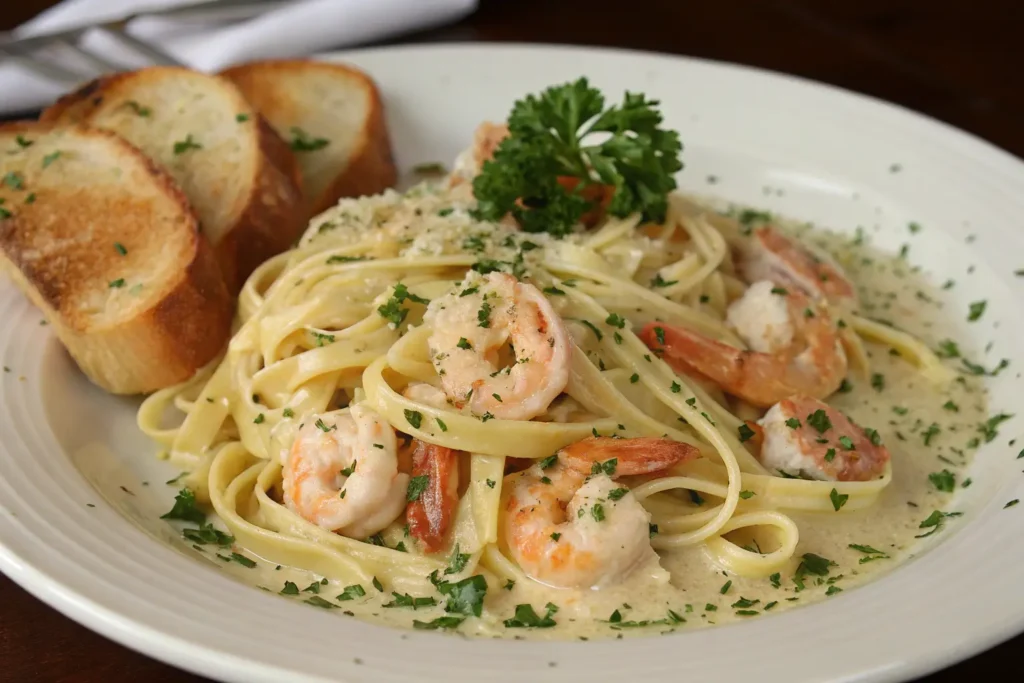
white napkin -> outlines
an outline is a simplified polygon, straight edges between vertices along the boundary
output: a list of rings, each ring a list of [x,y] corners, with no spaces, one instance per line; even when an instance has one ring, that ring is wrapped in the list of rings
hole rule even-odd
[[[142,17],[128,22],[127,33],[158,48],[191,67],[210,72],[253,59],[296,57],[383,39],[407,32],[453,22],[475,11],[478,0],[295,0],[280,2],[266,1],[268,12],[243,21],[222,16],[205,17],[202,24],[193,17]],[[195,4],[198,0],[66,0],[13,31],[14,38],[40,35],[104,21],[116,20],[147,10]],[[0,115],[42,108],[74,86],[45,80],[23,66],[0,57]],[[143,67],[148,61],[103,32],[89,31],[79,43],[112,62],[131,68]],[[82,82],[95,75],[73,55],[54,51],[46,53],[56,62],[83,74]]]

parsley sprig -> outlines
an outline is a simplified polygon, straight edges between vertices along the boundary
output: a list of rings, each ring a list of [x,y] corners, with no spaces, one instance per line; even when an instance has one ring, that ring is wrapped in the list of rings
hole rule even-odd
[[[677,187],[673,175],[683,167],[679,157],[682,147],[677,132],[658,128],[662,121],[657,100],[648,100],[645,95],[626,92],[622,103],[605,108],[604,95],[590,85],[585,77],[574,82],[551,87],[537,95],[531,94],[515,103],[508,119],[509,133],[472,183],[477,203],[476,218],[495,221],[510,213],[527,232],[548,232],[559,237],[567,234],[594,205],[594,191],[602,185],[612,191],[606,212],[619,218],[640,212],[646,221],[662,221],[667,211],[667,195]]]

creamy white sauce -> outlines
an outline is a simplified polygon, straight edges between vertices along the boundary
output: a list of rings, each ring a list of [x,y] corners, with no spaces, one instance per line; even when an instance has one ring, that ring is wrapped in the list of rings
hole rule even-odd
[[[647,635],[757,618],[830,598],[889,572],[915,553],[922,535],[932,532],[941,539],[945,526],[920,526],[935,510],[949,512],[950,494],[939,490],[928,475],[948,470],[938,481],[953,479],[956,488],[971,484],[962,474],[983,434],[978,427],[988,419],[985,395],[979,377],[965,376],[941,393],[911,366],[882,346],[868,343],[873,373],[883,378],[882,382],[851,377],[852,389],[828,400],[862,426],[876,428],[892,454],[893,480],[872,507],[842,514],[787,512],[799,527],[800,541],[793,563],[776,578],[750,579],[732,575],[715,566],[699,546],[661,552],[660,563],[643,566],[618,585],[596,591],[555,590],[532,582],[521,582],[508,590],[490,585],[482,618],[465,620],[457,632],[473,636],[539,639],[590,639]],[[900,327],[935,349],[941,339],[957,337],[949,313],[938,302],[937,290],[902,259],[851,244],[849,239],[815,231],[804,238],[828,247],[859,286],[864,316],[898,322]],[[440,606],[416,609],[382,606],[394,599],[388,586],[383,593],[364,584],[365,597],[338,602],[346,587],[305,571],[258,562],[256,568],[212,558],[214,553],[208,545],[202,555],[242,580],[278,594],[289,581],[301,592],[286,598],[301,601],[324,599],[339,614],[409,629],[414,619],[426,622],[446,615]],[[513,616],[517,604],[530,603],[541,618],[548,602],[558,606],[554,628],[504,628],[502,621]],[[794,580],[805,552],[830,560],[827,576],[804,572],[801,584]],[[632,626],[643,619],[657,622],[647,626]],[[878,553],[853,549],[851,545],[870,547]]]

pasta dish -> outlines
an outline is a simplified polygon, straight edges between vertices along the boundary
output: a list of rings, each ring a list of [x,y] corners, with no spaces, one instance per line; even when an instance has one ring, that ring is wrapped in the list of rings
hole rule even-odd
[[[915,277],[899,258],[875,255],[837,235],[676,190],[679,141],[660,125],[655,103],[633,94],[608,111],[583,81],[518,101],[507,125],[483,124],[452,172],[410,188],[342,201],[313,220],[296,247],[260,265],[241,291],[234,337],[224,355],[188,383],[150,395],[139,412],[139,423],[185,474],[171,519],[190,521],[185,540],[271,590],[371,620],[482,636],[593,637],[667,630],[749,617],[834,595],[909,554],[915,536],[934,534],[954,512],[941,509],[972,446],[966,443],[986,410],[977,378],[953,370],[924,342],[880,314],[908,286],[893,279],[896,271]],[[197,508],[208,503],[225,528],[208,523]]]

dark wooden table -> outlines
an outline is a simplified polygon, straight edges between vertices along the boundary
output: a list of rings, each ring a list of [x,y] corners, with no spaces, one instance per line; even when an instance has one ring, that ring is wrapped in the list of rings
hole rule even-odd
[[[482,0],[479,12],[458,24],[402,38],[400,42],[455,41],[520,41],[621,46],[736,62],[807,77],[893,101],[972,132],[1017,155],[1024,157],[1024,89],[1018,69],[1024,61],[1024,7],[1019,0],[983,0],[966,3],[902,0],[720,0],[695,4],[680,0]],[[83,628],[43,604],[0,575],[0,681],[97,682],[119,681],[176,682],[203,680],[141,656]],[[929,683],[994,679],[996,670],[1019,671],[1015,654],[1024,650],[1024,635],[926,679]],[[46,0],[2,0],[0,30],[11,28],[54,3]],[[885,614],[879,614],[879,637],[884,637]]]

